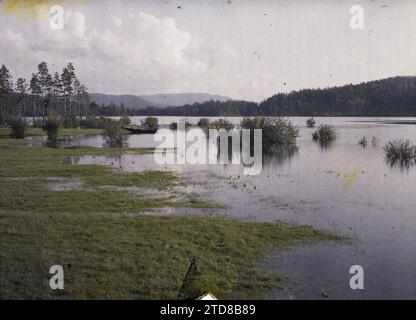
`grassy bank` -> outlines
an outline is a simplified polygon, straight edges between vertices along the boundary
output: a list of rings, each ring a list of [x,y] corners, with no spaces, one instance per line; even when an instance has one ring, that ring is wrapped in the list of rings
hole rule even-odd
[[[104,129],[86,129],[66,128],[62,128],[59,133],[61,136],[78,135],[89,135],[102,134],[103,130]],[[26,136],[46,136],[46,132],[43,129],[39,128],[28,128],[26,132]],[[9,128],[0,128],[0,138],[7,138],[9,137],[11,133],[11,129]]]
[[[187,197],[170,196],[159,198],[125,192],[122,188],[132,187],[172,192],[186,181],[170,172],[119,173],[98,165],[72,165],[68,158],[85,155],[112,156],[119,154],[121,149],[72,148],[60,149],[40,147],[28,148],[23,140],[1,139],[0,144],[0,271],[1,286],[0,298],[80,298],[175,299],[192,257],[196,257],[200,273],[199,286],[202,291],[210,291],[222,298],[235,298],[262,297],[267,290],[278,287],[282,281],[281,277],[261,271],[257,266],[270,249],[281,249],[304,242],[326,240],[341,240],[335,235],[303,226],[288,226],[270,223],[251,223],[219,217],[173,216],[148,216],[126,214],[154,210],[156,214],[161,207],[185,207],[213,209],[221,205]],[[56,264],[63,265],[65,274],[65,290],[49,290],[49,267]],[[56,182],[70,185],[75,182],[76,187],[62,190],[49,187]],[[150,149],[131,149],[127,151],[141,154],[150,152]],[[120,189],[105,189],[104,186],[114,186]]]

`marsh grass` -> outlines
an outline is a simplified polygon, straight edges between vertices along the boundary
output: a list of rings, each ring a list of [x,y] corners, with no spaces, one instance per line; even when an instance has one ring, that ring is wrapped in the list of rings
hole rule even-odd
[[[197,126],[201,128],[205,128],[205,127],[209,126],[210,120],[207,118],[200,118],[198,121]]]
[[[27,123],[21,118],[14,118],[10,120],[10,124],[11,130],[10,136],[17,139],[21,139],[25,138],[27,126]]]
[[[108,143],[109,146],[114,147],[123,147],[123,146],[126,142],[128,137],[126,131],[122,128],[122,124],[121,122],[108,119],[103,132],[103,136],[104,140]]]
[[[306,124],[308,128],[314,128],[316,124],[316,122],[314,118],[313,117],[308,119],[307,118]]]
[[[103,130],[101,129],[91,129],[93,128],[88,129],[70,128],[62,128],[59,132],[60,137],[61,136],[78,135],[93,135],[102,134]],[[34,136],[45,136],[48,134],[41,128],[32,128],[28,127],[25,132],[25,136],[27,137]],[[10,137],[11,133],[11,129],[9,128],[0,128],[0,139],[2,138],[6,138]]]
[[[368,140],[366,136],[363,136],[358,142],[358,144],[362,146],[364,148],[366,148],[368,144]]]
[[[408,140],[399,139],[399,140],[390,141],[383,149],[385,156],[386,160],[393,164],[399,163],[402,164],[407,164],[416,161],[416,146],[412,145],[412,143]]]
[[[47,132],[48,142],[52,144],[56,144],[58,140],[60,127],[61,127],[61,121],[57,119],[49,119],[45,122],[44,126],[44,130]]]
[[[177,130],[178,126],[178,122],[176,121],[174,122],[173,122],[169,125],[169,129],[174,131]],[[185,122],[185,130],[187,130],[192,127],[192,124],[190,122],[186,121]]]
[[[148,127],[150,129],[158,129],[159,125],[158,124],[158,119],[154,117],[149,116],[147,117],[141,121],[142,125]]]
[[[337,138],[337,133],[334,127],[330,125],[326,124],[322,124],[312,133],[312,137],[314,141],[318,141],[322,144],[326,144],[331,142]]]
[[[2,259],[0,270],[2,281],[2,298],[63,299],[176,299],[191,258],[196,257],[199,264],[200,275],[197,284],[199,291],[210,291],[220,298],[262,298],[267,291],[283,286],[283,277],[259,269],[256,262],[265,259],[267,251],[281,249],[305,242],[343,239],[329,233],[304,226],[287,226],[269,223],[250,223],[224,218],[179,217],[125,216],[95,212],[82,214],[76,212],[55,214],[0,210],[1,249]],[[49,290],[49,267],[55,264],[63,265],[65,275],[65,290]]]
[[[251,145],[254,145],[254,129],[262,129],[262,147],[264,153],[271,153],[281,148],[296,146],[296,140],[299,135],[299,130],[289,119],[281,118],[251,117],[253,118],[244,118],[241,123],[241,128],[251,130]]]
[[[225,119],[219,119],[217,120],[212,122],[208,122],[208,125],[204,127],[206,134],[209,134],[209,129],[215,129],[219,131],[219,130],[224,129],[227,131],[234,129],[234,124]]]
[[[281,250],[297,244],[314,241],[344,240],[343,238],[308,226],[295,226],[278,223],[252,223],[219,217],[173,216],[155,216],[125,215],[126,212],[141,212],[166,206],[206,208],[209,204],[197,199],[150,199],[130,195],[122,191],[101,189],[106,185],[133,186],[166,189],[184,183],[183,179],[168,172],[119,173],[99,165],[74,165],[65,160],[74,156],[91,155],[99,156],[119,154],[122,149],[112,148],[99,149],[89,148],[27,148],[24,140],[5,139],[0,141],[0,266],[1,290],[0,295],[2,299],[175,299],[192,257],[196,257],[200,267],[199,290],[212,292],[220,298],[263,298],[265,292],[284,286],[284,277],[259,269],[258,262],[263,261],[270,250]],[[50,177],[68,177],[80,180],[85,187],[80,190],[56,191],[48,189],[45,184]],[[49,267],[56,264],[63,265],[65,276],[65,290],[50,290],[48,283],[50,278]],[[152,150],[129,149],[128,152],[143,154]]]
[[[121,117],[119,121],[120,122],[122,126],[131,124],[131,120],[129,116],[125,115],[126,116]]]

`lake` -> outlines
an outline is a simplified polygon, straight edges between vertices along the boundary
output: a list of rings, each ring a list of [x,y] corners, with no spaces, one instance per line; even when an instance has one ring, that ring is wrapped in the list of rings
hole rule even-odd
[[[173,165],[160,167],[154,163],[153,155],[138,156],[126,155],[116,158],[94,157],[83,157],[71,160],[78,165],[93,163],[104,164],[121,171],[172,170],[197,182],[187,187],[202,198],[221,202],[229,207],[215,212],[204,210],[174,210],[173,214],[225,215],[251,221],[277,221],[306,224],[319,228],[324,228],[349,237],[353,240],[351,244],[320,243],[300,246],[280,254],[271,253],[263,267],[292,277],[294,281],[289,289],[270,292],[268,297],[279,299],[322,299],[321,289],[326,287],[330,299],[357,299],[361,298],[384,299],[416,299],[416,167],[391,165],[384,160],[383,147],[388,141],[401,138],[416,142],[416,125],[411,124],[416,118],[315,118],[317,124],[326,123],[335,126],[339,137],[330,146],[323,147],[311,140],[312,129],[306,128],[304,117],[292,117],[292,121],[300,127],[300,136],[297,141],[297,149],[265,159],[261,174],[256,176],[243,176],[241,165]],[[351,290],[349,286],[349,267],[359,264],[365,269],[365,290]],[[128,141],[129,147],[154,147],[153,135],[131,135]],[[103,146],[103,139],[99,136],[84,136],[67,143],[73,145]],[[159,117],[159,124],[166,126],[175,121],[183,119],[195,124],[199,118]],[[370,141],[365,149],[357,143],[365,135]],[[237,125],[242,118],[228,118]],[[139,123],[142,117],[132,117],[133,123]]]

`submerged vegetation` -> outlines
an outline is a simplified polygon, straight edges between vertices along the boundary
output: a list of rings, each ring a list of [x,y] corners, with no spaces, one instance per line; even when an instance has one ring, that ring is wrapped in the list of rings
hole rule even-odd
[[[337,134],[335,129],[333,126],[326,124],[322,124],[312,133],[312,137],[314,141],[318,141],[322,144],[326,144],[331,142],[337,138]]]
[[[362,146],[364,148],[366,148],[368,144],[368,140],[366,136],[363,136],[358,142],[358,144]]]
[[[306,124],[308,128],[314,128],[316,123],[315,119],[313,117],[308,119],[307,118]]]
[[[169,129],[172,130],[177,130],[178,126],[178,122],[173,122],[169,125]],[[191,126],[192,128],[192,124],[190,122],[186,121],[185,122],[185,130],[188,130]]]
[[[241,127],[244,129],[250,129],[253,139],[254,129],[262,129],[262,148],[264,153],[269,153],[275,151],[281,147],[288,147],[296,145],[296,140],[299,135],[299,130],[289,119],[281,118],[274,118],[255,117],[251,118],[244,118],[241,123]],[[251,141],[251,145],[253,145],[253,141]]]
[[[11,133],[11,137],[19,139],[21,139],[25,138],[27,126],[26,120],[25,122],[21,117],[17,117],[10,120]]]
[[[122,147],[125,143],[127,140],[127,135],[126,131],[122,128],[122,125],[120,121],[116,121],[109,119],[108,119],[105,127],[103,133],[104,140],[112,147]]]
[[[399,139],[399,140],[390,141],[383,149],[385,154],[386,159],[392,164],[397,164],[395,163],[403,164],[407,164],[413,161],[416,161],[416,146],[412,145],[412,143],[408,140]]]
[[[149,116],[142,120],[142,125],[148,127],[150,129],[158,129],[158,119],[154,117]]]
[[[201,128],[205,128],[209,126],[210,120],[207,118],[200,118],[197,124],[197,126]]]
[[[59,120],[50,118],[46,121],[44,126],[44,130],[47,132],[48,140],[51,143],[57,143],[58,139],[61,122]]]
[[[219,130],[224,129],[227,131],[234,129],[234,124],[233,124],[229,121],[222,118],[212,122],[208,122],[208,124],[206,127],[207,130],[212,129],[214,129]]]

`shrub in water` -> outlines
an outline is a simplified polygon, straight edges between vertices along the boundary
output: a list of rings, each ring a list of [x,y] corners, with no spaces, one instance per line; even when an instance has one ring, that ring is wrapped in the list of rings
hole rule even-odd
[[[25,136],[27,125],[27,123],[21,118],[14,118],[10,120],[11,132],[11,137],[19,139],[23,139]]]
[[[244,129],[262,129],[262,144],[263,152],[269,153],[281,147],[294,146],[296,145],[296,140],[299,135],[299,130],[290,120],[283,118],[274,118],[255,117],[251,118],[244,118],[240,125]],[[254,136],[254,130],[251,134],[252,140]],[[250,142],[253,144],[253,141]]]
[[[313,140],[318,141],[322,143],[328,143],[332,141],[337,138],[337,134],[335,128],[332,126],[325,124],[323,124],[318,127],[316,131],[314,131],[312,135],[313,139]]]
[[[158,119],[150,116],[143,120],[142,119],[142,124],[150,129],[158,129]]]
[[[108,119],[108,120],[104,129],[103,136],[106,142],[111,146],[123,146],[127,139],[127,135],[125,131],[122,127],[120,122]]]
[[[59,131],[61,125],[61,121],[54,119],[51,118],[46,121],[44,127],[43,127],[46,132],[47,132],[48,140],[50,142],[55,143],[58,141]]]
[[[208,124],[209,125],[205,127],[205,132],[208,133],[209,131],[209,129],[215,129],[219,131],[219,130],[224,129],[227,131],[229,131],[233,129],[234,127],[234,125],[230,122],[225,119],[219,119],[215,121]]]
[[[367,138],[368,137],[364,136],[359,140],[358,144],[365,148],[367,146],[368,142]]]
[[[42,129],[44,128],[44,124],[42,119],[36,119],[32,124],[33,127],[36,128],[42,128]]]
[[[121,117],[119,121],[120,122],[122,126],[131,124],[131,120],[129,116],[125,115],[126,116]]]
[[[393,163],[398,162],[405,163],[416,160],[416,146],[413,146],[409,140],[398,140],[390,141],[383,149],[387,160]]]
[[[197,127],[204,128],[208,127],[210,122],[209,119],[205,118],[201,118],[201,120],[200,118],[197,124],[199,126]]]
[[[170,130],[177,130],[178,124],[177,122],[172,122],[169,126]],[[186,130],[190,128],[193,125],[187,121],[185,121],[185,128]]]
[[[308,119],[307,118],[306,124],[308,128],[314,128],[316,123],[315,119],[313,117]]]
[[[103,129],[105,128],[107,122],[107,118],[103,117],[98,118],[94,117],[89,117],[85,119],[80,121],[80,125],[82,128],[86,128]]]
[[[374,136],[371,141],[373,147],[376,148],[379,144],[379,139],[375,136]]]
[[[10,120],[9,116],[8,114],[4,112],[0,112],[0,126],[3,127],[7,126]]]

